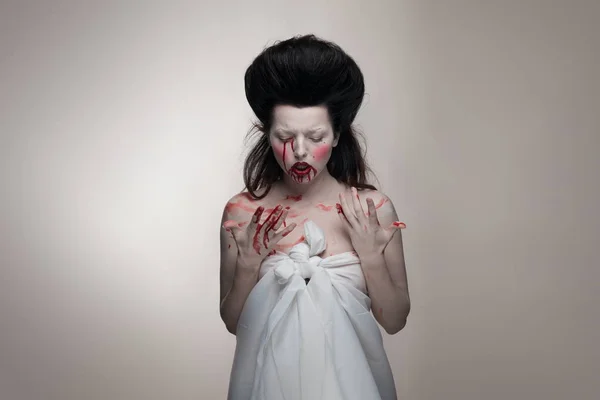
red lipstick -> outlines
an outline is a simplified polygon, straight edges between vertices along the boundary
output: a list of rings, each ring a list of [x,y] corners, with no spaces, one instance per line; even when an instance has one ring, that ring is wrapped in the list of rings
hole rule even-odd
[[[304,182],[305,178],[309,181],[317,174],[317,170],[309,164],[305,162],[296,162],[290,169],[290,173],[295,180],[299,183]]]
[[[295,173],[303,175],[310,171],[311,167],[310,164],[309,164],[305,162],[296,162],[292,167],[292,169]]]

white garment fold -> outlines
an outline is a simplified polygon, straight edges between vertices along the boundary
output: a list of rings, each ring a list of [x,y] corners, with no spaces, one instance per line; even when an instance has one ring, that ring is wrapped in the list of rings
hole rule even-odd
[[[325,233],[313,222],[308,220],[304,225],[305,241],[294,246],[289,255],[279,252],[266,258],[261,266],[260,279],[248,297],[239,320],[236,333],[237,341],[228,394],[228,400],[396,400],[395,385],[378,326],[370,311],[370,300],[366,293],[366,286],[358,257],[349,252],[323,258],[316,256],[326,249]],[[309,284],[305,284],[305,278],[310,278]]]

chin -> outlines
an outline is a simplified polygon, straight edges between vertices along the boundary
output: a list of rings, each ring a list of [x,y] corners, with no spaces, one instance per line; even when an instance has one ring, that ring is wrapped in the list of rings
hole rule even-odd
[[[301,173],[296,171],[292,169],[288,171],[288,175],[292,181],[298,184],[310,184],[319,175],[319,171],[314,167],[310,166],[306,171]]]
[[[305,185],[311,184],[317,177],[319,175],[313,175],[297,176],[292,174],[290,177],[292,181],[298,184]]]

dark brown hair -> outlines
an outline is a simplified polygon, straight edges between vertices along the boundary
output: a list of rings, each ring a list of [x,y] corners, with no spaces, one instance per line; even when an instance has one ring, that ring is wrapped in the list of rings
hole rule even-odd
[[[365,90],[363,74],[354,60],[337,45],[331,42],[320,39],[313,35],[292,37],[267,48],[256,57],[245,73],[245,88],[247,100],[258,119],[249,133],[247,139],[257,132],[260,136],[245,158],[243,176],[246,189],[255,199],[262,199],[267,195],[274,183],[283,178],[283,172],[276,160],[269,142],[269,133],[271,126],[274,107],[278,105],[290,105],[298,107],[323,106],[327,108],[335,137],[339,138],[337,146],[332,149],[332,154],[327,166],[329,172],[337,181],[362,189],[377,189],[367,182],[367,173],[372,173],[367,163],[358,139],[359,134],[352,125],[362,103]],[[262,188],[267,189],[259,197],[255,192]]]

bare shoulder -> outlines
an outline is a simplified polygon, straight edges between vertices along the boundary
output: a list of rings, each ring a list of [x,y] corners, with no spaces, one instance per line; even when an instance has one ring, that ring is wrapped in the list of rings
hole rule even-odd
[[[222,223],[226,223],[228,221],[233,221],[240,222],[249,220],[259,206],[265,206],[268,200],[267,198],[259,199],[254,198],[248,191],[243,191],[232,196],[226,203],[223,210]],[[259,196],[262,193],[258,192]]]

